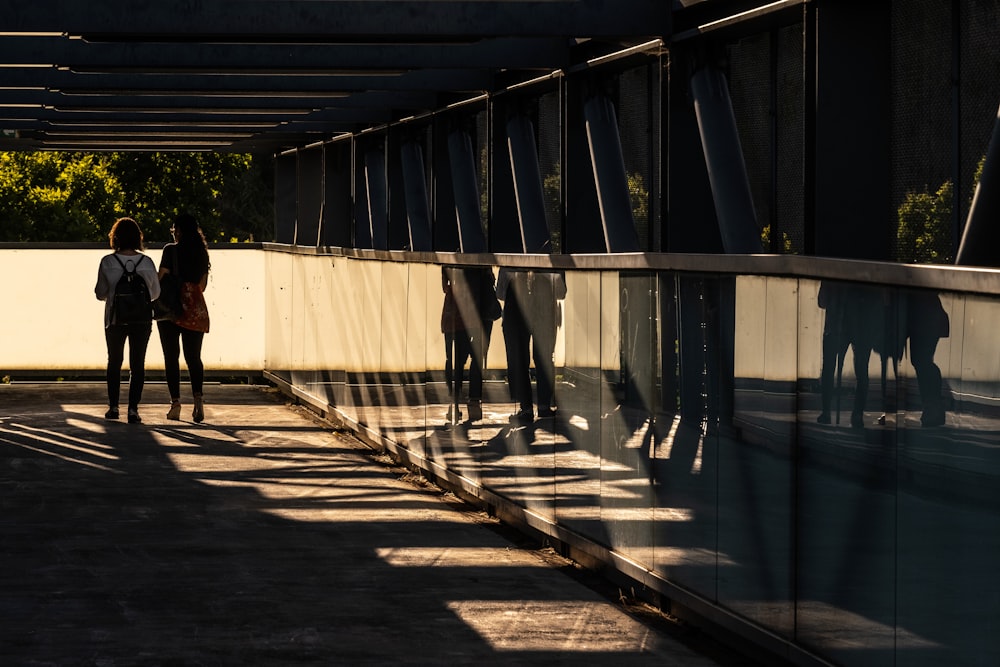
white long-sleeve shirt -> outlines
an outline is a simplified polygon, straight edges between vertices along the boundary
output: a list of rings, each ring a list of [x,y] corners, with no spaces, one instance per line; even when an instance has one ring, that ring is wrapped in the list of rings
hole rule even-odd
[[[148,287],[151,300],[155,300],[160,295],[160,288],[156,266],[151,258],[141,253],[132,254],[116,253],[104,256],[99,266],[97,282],[95,289],[96,299],[105,301],[105,307],[104,324],[106,329],[110,324],[113,299],[108,298],[114,294],[115,287],[124,273],[122,266],[115,258],[115,254],[127,268],[135,267],[135,271],[144,279]]]

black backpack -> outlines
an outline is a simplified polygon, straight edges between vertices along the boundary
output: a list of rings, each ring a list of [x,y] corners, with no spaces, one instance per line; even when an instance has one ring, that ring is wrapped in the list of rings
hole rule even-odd
[[[122,267],[124,273],[117,283],[112,298],[111,325],[122,325],[149,323],[152,319],[152,306],[148,287],[144,278],[136,273],[137,264],[146,258],[140,254],[137,262],[127,260],[124,264],[117,255],[112,255]],[[126,264],[132,267],[130,271]]]

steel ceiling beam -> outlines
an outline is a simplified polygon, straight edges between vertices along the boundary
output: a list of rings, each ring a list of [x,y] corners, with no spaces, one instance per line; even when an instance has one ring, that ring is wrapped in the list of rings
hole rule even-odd
[[[487,38],[466,44],[401,44],[390,42],[367,44],[312,44],[148,42],[90,42],[61,35],[31,37],[14,35],[0,40],[0,62],[24,65],[53,65],[81,71],[106,71],[232,73],[241,71],[262,72],[291,72],[339,70],[347,74],[370,72],[429,68],[448,69],[473,68],[556,69],[567,65],[572,41],[565,38]]]
[[[569,71],[583,62],[669,35],[676,2],[657,0],[110,0],[0,0],[0,148],[99,150],[262,150],[278,152],[432,112],[559,71]]]
[[[665,34],[669,25],[671,4],[662,0],[498,0],[405,0],[383,1],[359,0],[228,0],[224,2],[208,0],[121,0],[117,2],[80,2],[76,0],[4,0],[0,5],[5,31],[58,32],[99,37],[125,36],[153,42],[157,36],[169,35],[194,41],[248,39],[306,38],[321,41],[336,41],[383,38],[393,42],[425,39],[440,40],[498,36],[551,36],[610,37]]]

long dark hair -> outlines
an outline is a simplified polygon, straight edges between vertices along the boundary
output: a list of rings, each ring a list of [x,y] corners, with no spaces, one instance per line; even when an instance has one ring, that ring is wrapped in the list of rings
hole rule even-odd
[[[209,271],[211,267],[207,244],[203,233],[194,216],[183,212],[175,219],[174,228],[178,233],[178,257],[182,267],[182,273],[192,276],[197,275],[196,280]]]

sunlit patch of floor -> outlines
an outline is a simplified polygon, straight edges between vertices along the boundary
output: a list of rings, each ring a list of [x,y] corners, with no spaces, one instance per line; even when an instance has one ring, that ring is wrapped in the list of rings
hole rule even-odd
[[[855,649],[868,651],[875,650],[894,650],[898,651],[939,647],[939,644],[900,627],[894,627],[887,625],[820,601],[805,600],[797,603],[798,633],[803,640],[835,650]]]
[[[521,652],[525,651],[571,653],[635,653],[656,650],[658,641],[653,632],[609,603],[583,600],[544,601],[540,600],[465,600],[448,602],[448,607],[475,631],[496,651]]]
[[[510,548],[484,547],[393,547],[376,549],[377,556],[393,567],[473,567],[477,568],[490,567],[537,567],[542,568],[550,566],[531,551]]]
[[[66,432],[39,428],[13,421],[0,422],[0,443],[62,460],[66,462],[102,470],[108,472],[114,472],[112,464],[119,460],[119,456],[109,447],[89,439],[79,438]]]

